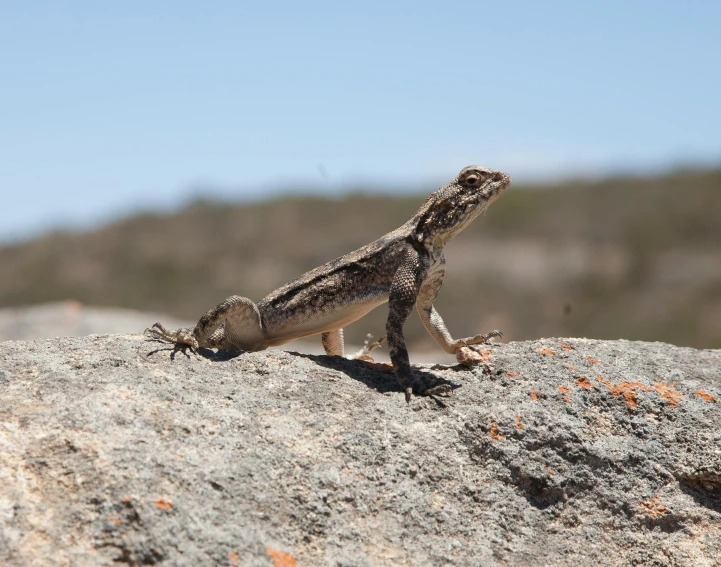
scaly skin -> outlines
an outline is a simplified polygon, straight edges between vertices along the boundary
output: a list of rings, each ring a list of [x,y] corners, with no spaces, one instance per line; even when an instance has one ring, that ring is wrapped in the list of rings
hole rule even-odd
[[[273,292],[256,304],[247,298],[233,295],[206,313],[192,329],[167,330],[158,322],[145,332],[150,338],[175,344],[176,349],[225,348],[249,351],[263,350],[305,336],[320,334],[327,355],[344,355],[342,328],[385,302],[390,303],[386,331],[391,360],[399,383],[409,402],[413,393],[427,395],[447,393],[451,388],[446,384],[426,382],[412,372],[403,333],[403,325],[415,305],[425,328],[442,348],[463,363],[479,362],[478,346],[501,334],[499,330],[462,339],[453,339],[433,304],[441,288],[445,274],[444,245],[488,207],[512,182],[507,174],[477,166],[470,166],[463,169],[455,179],[430,195],[415,215],[405,224],[368,245],[312,270]],[[379,347],[384,339],[375,342],[369,337],[363,349],[349,358],[370,360],[370,352]]]

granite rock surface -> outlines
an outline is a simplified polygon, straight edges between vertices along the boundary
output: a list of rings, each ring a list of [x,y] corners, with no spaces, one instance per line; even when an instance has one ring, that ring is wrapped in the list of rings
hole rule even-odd
[[[316,566],[581,566],[594,565],[714,566],[721,563],[721,351],[680,348],[665,344],[577,339],[551,339],[488,346],[485,363],[471,368],[425,365],[415,369],[447,380],[455,388],[448,398],[416,398],[407,405],[389,366],[324,356],[272,351],[254,353],[204,352],[187,357],[136,335],[95,335],[44,340],[0,342],[0,565],[183,565]]]

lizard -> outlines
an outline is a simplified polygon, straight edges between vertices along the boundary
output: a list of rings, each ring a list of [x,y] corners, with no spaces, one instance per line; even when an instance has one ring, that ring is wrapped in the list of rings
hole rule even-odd
[[[412,372],[402,327],[415,305],[424,327],[444,351],[455,355],[460,364],[480,361],[479,346],[503,334],[498,330],[461,339],[454,339],[433,304],[442,286],[445,275],[444,246],[500,196],[511,183],[509,174],[474,165],[463,168],[456,177],[429,196],[414,216],[399,228],[360,248],[312,270],[269,294],[257,303],[237,295],[231,296],[203,315],[193,329],[167,330],[158,322],[144,332],[150,339],[173,344],[176,350],[207,348],[259,351],[307,336],[320,334],[326,355],[344,355],[343,327],[359,319],[375,308],[387,302],[389,311],[386,326],[386,336],[373,343],[370,334],[362,350],[348,358],[371,360],[370,353],[387,339],[391,362],[398,382],[409,403],[413,394],[424,395],[446,394],[451,390],[450,385],[422,378]]]

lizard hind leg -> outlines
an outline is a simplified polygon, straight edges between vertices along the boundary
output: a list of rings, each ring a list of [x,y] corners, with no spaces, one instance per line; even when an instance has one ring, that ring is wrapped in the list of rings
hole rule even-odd
[[[322,333],[321,338],[326,355],[331,356],[344,356],[344,340],[343,329],[339,328],[334,330]]]
[[[260,312],[256,304],[250,299],[236,295],[226,299],[203,315],[196,325],[192,333],[200,345],[207,348],[232,349],[251,351],[263,350],[268,347]]]

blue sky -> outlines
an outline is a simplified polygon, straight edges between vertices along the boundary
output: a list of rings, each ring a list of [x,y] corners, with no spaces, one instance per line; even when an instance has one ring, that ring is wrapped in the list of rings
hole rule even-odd
[[[424,189],[455,174],[463,166],[473,162],[504,170],[521,180],[625,170],[657,170],[683,163],[721,163],[721,3],[708,1],[500,2],[240,2],[126,1],[0,2],[0,240],[14,240],[57,225],[86,226],[141,208],[167,209],[178,205],[199,188],[211,188],[231,197],[257,197],[283,185],[306,186],[329,192],[357,184],[385,183]]]

